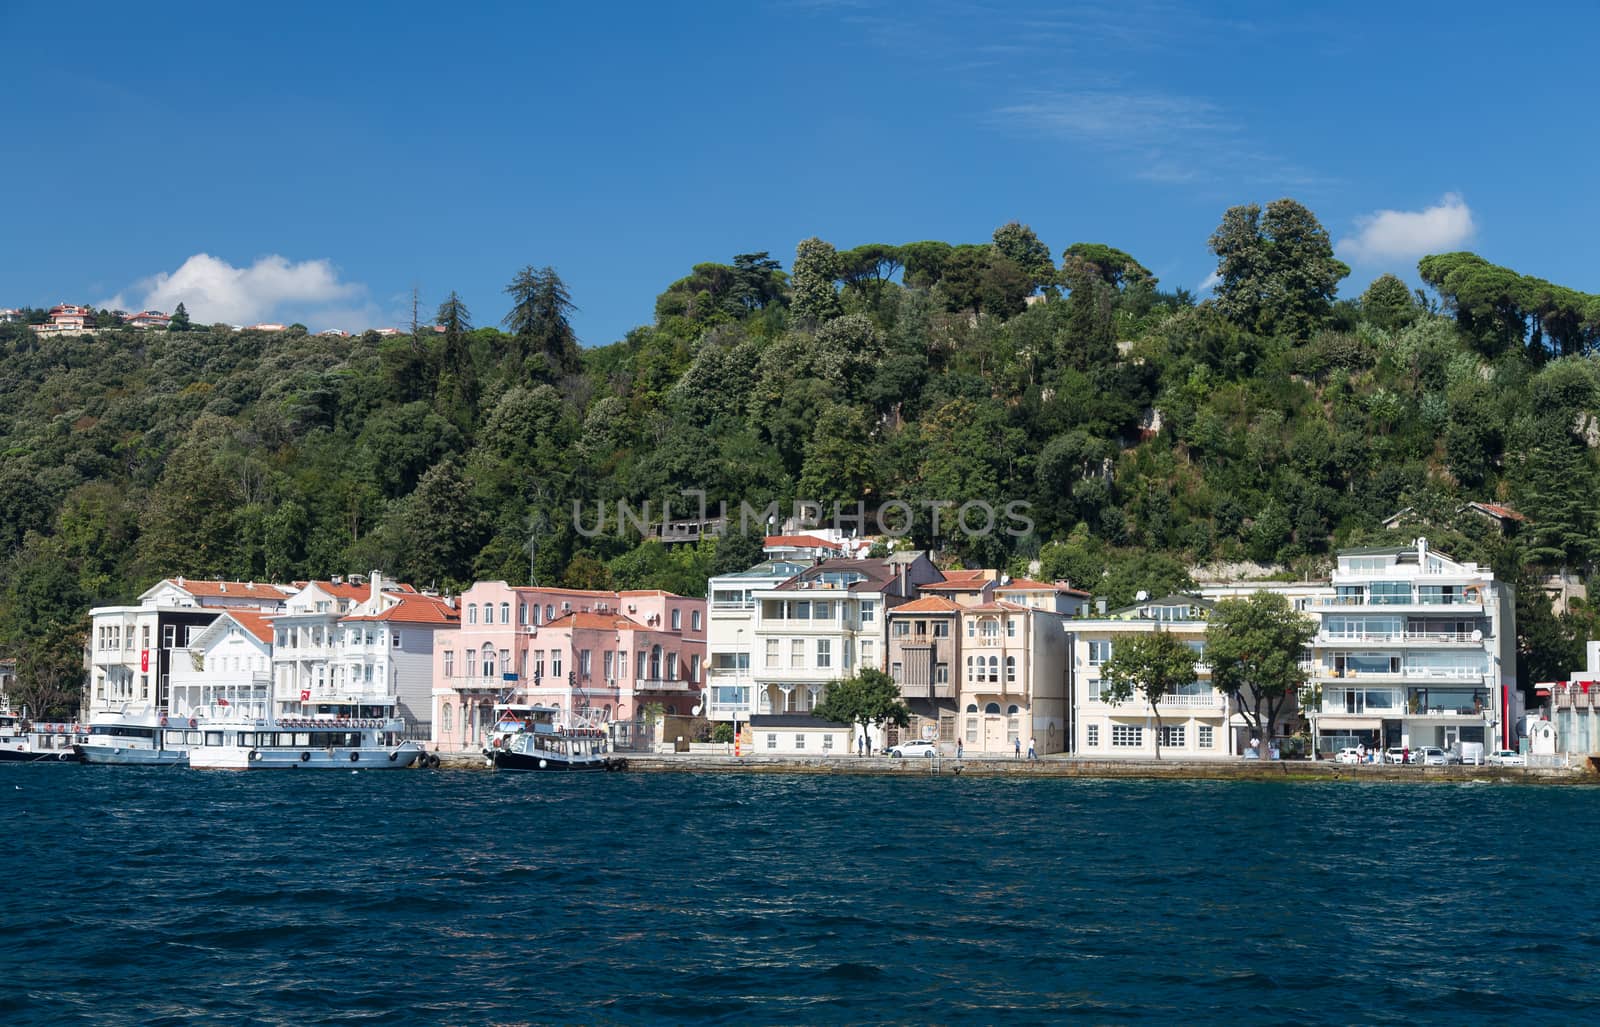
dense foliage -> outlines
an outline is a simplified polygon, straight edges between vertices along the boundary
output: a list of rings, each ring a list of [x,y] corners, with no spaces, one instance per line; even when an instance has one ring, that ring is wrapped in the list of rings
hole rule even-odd
[[[526,266],[508,284],[504,330],[480,327],[451,292],[430,332],[345,339],[189,325],[187,330],[40,337],[22,325],[0,325],[0,561],[0,649],[18,659],[25,689],[70,686],[88,604],[128,600],[167,574],[284,580],[379,568],[422,585],[453,588],[474,579],[702,591],[705,577],[758,559],[760,545],[746,536],[668,547],[615,531],[617,500],[690,513],[683,489],[737,504],[911,501],[917,538],[953,560],[1067,578],[1117,603],[1187,587],[1194,565],[1252,561],[1289,574],[1324,573],[1336,546],[1410,539],[1422,527],[1440,549],[1517,577],[1560,566],[1586,575],[1600,549],[1595,497],[1600,380],[1589,352],[1597,320],[1593,299],[1455,253],[1422,261],[1422,277],[1439,288],[1443,309],[1382,278],[1359,301],[1336,298],[1344,273],[1314,215],[1292,200],[1230,209],[1212,239],[1221,281],[1213,302],[1166,290],[1135,257],[1104,243],[1073,242],[1058,261],[1027,225],[1002,225],[989,243],[799,244],[791,277],[765,252],[697,265],[656,299],[654,320],[613,345],[579,349],[567,319],[574,300],[553,268]],[[1576,664],[1589,623],[1556,618],[1534,596],[1523,603],[1524,682]],[[965,534],[947,514],[936,538],[925,501],[1027,501],[1033,529],[1021,536]],[[1506,502],[1531,518],[1510,535],[1462,506],[1470,500]],[[592,537],[574,524],[575,501],[589,526],[606,503],[609,529]],[[1382,520],[1409,506],[1415,522],[1386,533]]]

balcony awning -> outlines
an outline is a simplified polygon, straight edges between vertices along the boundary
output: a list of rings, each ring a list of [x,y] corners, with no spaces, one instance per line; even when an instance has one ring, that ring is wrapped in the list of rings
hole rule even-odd
[[[1383,725],[1382,718],[1372,717],[1336,715],[1323,715],[1316,718],[1316,724],[1319,730],[1324,729],[1382,730]]]

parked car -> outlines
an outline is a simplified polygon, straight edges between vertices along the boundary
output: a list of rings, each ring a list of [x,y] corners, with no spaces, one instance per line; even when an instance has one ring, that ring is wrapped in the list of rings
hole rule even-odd
[[[1356,764],[1360,762],[1360,755],[1358,749],[1353,747],[1346,747],[1340,749],[1334,758],[1336,763],[1347,764]]]
[[[1526,757],[1517,750],[1499,749],[1491,752],[1487,758],[1487,764],[1494,766],[1512,766],[1521,767],[1527,765]]]
[[[1391,747],[1385,751],[1384,758],[1385,762],[1391,764],[1403,764],[1415,761],[1408,757],[1414,756],[1407,747]]]
[[[1413,751],[1413,762],[1423,766],[1445,766],[1455,762],[1459,762],[1459,758],[1453,758],[1451,754],[1436,746],[1423,746]]]
[[[893,747],[889,751],[889,755],[894,758],[918,756],[932,757],[937,754],[937,744],[930,740],[915,739],[907,741]]]

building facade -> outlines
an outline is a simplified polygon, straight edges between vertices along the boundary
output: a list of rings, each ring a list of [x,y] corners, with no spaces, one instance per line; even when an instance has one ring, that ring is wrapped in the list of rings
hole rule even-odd
[[[755,592],[772,589],[799,574],[813,563],[809,560],[770,559],[746,570],[709,578],[707,592],[707,719],[737,725],[747,723],[757,711],[751,667],[754,642]]]
[[[1521,708],[1516,679],[1514,594],[1486,568],[1436,552],[1421,537],[1410,547],[1341,550],[1332,582],[1333,596],[1313,603],[1321,624],[1313,643],[1312,682],[1319,697],[1308,710],[1318,751],[1326,756],[1343,747],[1362,745],[1379,748],[1433,746],[1455,751],[1463,743],[1481,743],[1487,748],[1516,747]]]

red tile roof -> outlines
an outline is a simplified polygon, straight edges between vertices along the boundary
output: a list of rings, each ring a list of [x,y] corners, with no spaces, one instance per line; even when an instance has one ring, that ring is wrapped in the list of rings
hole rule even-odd
[[[428,597],[412,597],[408,596],[380,614],[344,617],[341,621],[374,621],[453,626],[459,622],[459,613],[439,600]]]
[[[764,540],[764,548],[823,548],[835,550],[843,550],[843,546],[815,536],[803,534],[799,535],[783,535],[767,536]]]
[[[645,626],[620,615],[579,611],[565,614],[547,623],[545,628],[564,627],[576,629],[615,630],[641,629]]]
[[[270,644],[273,640],[273,625],[269,616],[259,612],[240,610],[227,612],[223,615],[232,619],[262,642]]]
[[[1072,587],[1064,582],[1046,583],[1036,581],[1029,579],[1015,579],[1008,584],[999,586],[996,591],[1027,591],[1032,592],[1043,591],[1069,594],[1087,597],[1090,593]]]
[[[1527,520],[1525,515],[1502,505],[1479,502],[1473,502],[1468,505],[1497,517],[1519,521]]]
[[[955,612],[961,608],[950,600],[935,596],[921,598],[889,609],[889,615],[908,614],[945,613]]]
[[[989,580],[991,572],[984,569],[950,569],[942,572],[946,582]]]
[[[986,580],[960,580],[948,581],[936,582],[917,586],[923,591],[964,592],[974,592],[981,591],[992,583]]]
[[[1024,605],[1003,601],[994,601],[965,608],[966,612],[1024,612],[1030,609]]]
[[[288,593],[276,585],[250,582],[224,581],[201,581],[174,578],[167,580],[176,587],[180,588],[197,597],[241,597],[284,602],[288,597]]]

